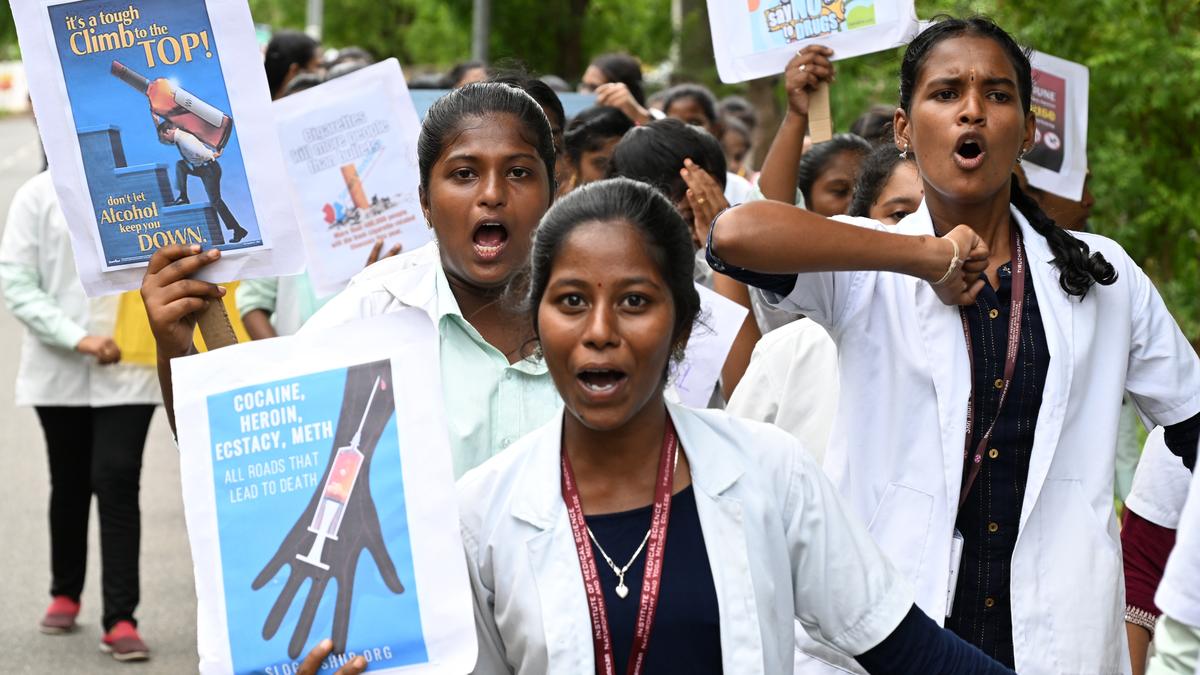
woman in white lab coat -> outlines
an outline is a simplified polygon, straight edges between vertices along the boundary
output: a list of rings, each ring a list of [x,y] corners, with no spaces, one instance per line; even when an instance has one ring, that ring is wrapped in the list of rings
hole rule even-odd
[[[1029,60],[1008,34],[987,20],[941,20],[912,41],[903,60],[895,136],[899,151],[915,151],[925,186],[922,208],[888,231],[874,220],[836,222],[778,203],[754,203],[732,209],[715,220],[708,251],[714,267],[765,289],[778,305],[806,314],[829,330],[839,349],[842,394],[824,468],[879,544],[917,587],[917,602],[928,614],[1022,673],[1124,673],[1130,669],[1122,623],[1121,561],[1112,499],[1115,439],[1122,393],[1128,391],[1145,417],[1166,427],[1167,445],[1179,454],[1194,453],[1200,410],[1200,363],[1145,274],[1116,243],[1096,235],[1072,235],[1056,227],[1016,185],[1011,173],[1020,156],[1035,143]],[[808,643],[812,671],[855,668],[849,659]]]
[[[912,603],[911,590],[842,505],[831,485],[793,437],[768,425],[665,403],[663,393],[670,358],[683,350],[700,306],[692,283],[693,253],[689,229],[669,202],[649,186],[622,178],[586,185],[561,199],[541,222],[531,255],[527,311],[565,409],[555,420],[463,477],[459,484],[463,536],[475,598],[480,645],[476,673],[589,673],[593,672],[782,673],[792,669],[795,619],[814,637],[856,656],[871,673],[937,673],[1010,672],[926,618]]]
[[[121,661],[146,659],[150,652],[138,634],[134,613],[139,602],[140,513],[138,495],[144,443],[153,412],[160,400],[154,370],[149,366],[121,363],[121,352],[112,337],[117,319],[118,297],[87,299],[75,268],[68,229],[47,171],[25,183],[15,194],[0,245],[0,277],[7,306],[26,328],[16,386],[16,404],[35,406],[45,436],[50,469],[51,603],[38,628],[44,633],[59,634],[74,631],[84,584],[88,553],[88,523],[93,493],[96,497],[100,524],[104,636],[100,647]]]

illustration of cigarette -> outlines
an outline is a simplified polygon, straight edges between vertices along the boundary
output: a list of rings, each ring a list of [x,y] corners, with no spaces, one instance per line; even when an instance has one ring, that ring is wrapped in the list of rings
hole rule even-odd
[[[362,185],[361,179],[354,164],[349,164],[341,166],[341,172],[355,208],[364,209],[369,208],[370,204]]]
[[[320,503],[307,530],[317,535],[308,554],[296,554],[297,559],[326,571],[330,567],[320,560],[326,540],[337,540],[346,505],[352,493],[361,469],[364,456],[359,447],[363,427],[370,412],[374,397],[380,386],[381,378],[377,376],[358,428],[349,444],[338,449],[331,469],[326,480]]]
[[[213,106],[164,78],[159,78],[152,81],[117,61],[113,61],[111,67],[112,74],[148,98],[153,112],[195,136],[208,145],[219,150],[227,143],[232,130],[233,121],[230,117]]]

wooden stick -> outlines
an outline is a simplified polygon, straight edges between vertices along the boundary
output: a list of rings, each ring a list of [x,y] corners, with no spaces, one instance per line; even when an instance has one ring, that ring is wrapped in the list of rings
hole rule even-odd
[[[813,143],[818,143],[830,140],[832,136],[832,122],[831,118],[829,84],[825,82],[821,82],[809,97],[809,132]]]
[[[236,344],[238,341],[225,306],[222,300],[209,299],[204,309],[198,314],[197,323],[207,349],[212,350]]]

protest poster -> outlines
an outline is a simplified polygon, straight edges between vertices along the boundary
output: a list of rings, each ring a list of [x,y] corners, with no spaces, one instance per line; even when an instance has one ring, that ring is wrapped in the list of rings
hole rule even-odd
[[[1032,186],[1071,200],[1081,200],[1088,169],[1086,148],[1088,120],[1089,71],[1086,66],[1036,51],[1031,55],[1032,85],[1031,109],[1035,117],[1035,141],[1031,149],[1024,157],[1023,166],[1027,179]]]
[[[671,382],[674,395],[683,404],[697,408],[706,408],[711,400],[714,388],[718,384],[725,361],[749,310],[737,303],[700,284],[694,284],[701,301],[701,311],[694,325],[682,361],[671,366]]]
[[[707,5],[718,74],[723,82],[734,83],[781,73],[791,58],[807,44],[820,44],[834,49],[834,59],[850,58],[903,45],[916,34],[917,24],[913,0],[708,0]]]
[[[436,330],[422,310],[409,309],[323,331],[234,346],[172,361],[184,506],[196,577],[200,673],[294,675],[299,662],[321,639],[332,637],[336,653],[323,664],[322,673],[332,672],[358,654],[367,658],[372,673],[461,673],[470,671],[477,655],[473,608],[459,528],[450,451],[440,389]]]
[[[206,281],[222,281],[299,272],[303,264],[264,73],[246,0],[28,0],[11,3],[37,120],[57,192],[70,229],[77,267],[88,295],[102,295],[137,288],[152,252],[170,243],[220,248],[226,255],[201,275]]]
[[[383,239],[386,249],[399,242],[405,251],[413,251],[432,239],[432,231],[426,226],[418,196],[419,174],[416,147],[421,125],[397,60],[390,59],[279,100],[275,104],[278,132],[291,182],[293,199],[305,247],[310,279],[318,297],[333,295],[343,289],[352,276],[363,269],[373,244]]]

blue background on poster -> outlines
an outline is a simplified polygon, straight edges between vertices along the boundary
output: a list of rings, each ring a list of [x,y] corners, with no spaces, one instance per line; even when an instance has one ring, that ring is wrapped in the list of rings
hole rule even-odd
[[[333,449],[333,439],[292,445],[291,431],[295,423],[243,433],[240,413],[233,407],[236,395],[299,382],[303,401],[256,409],[255,413],[294,405],[301,424],[328,422],[336,428],[346,379],[346,369],[336,369],[209,396],[208,405],[212,444],[278,430],[286,448],[214,461],[214,484],[230,643],[235,672],[285,673],[288,646],[311,584],[306,581],[300,588],[275,636],[269,642],[261,639],[263,625],[290,573],[287,565],[259,591],[251,590],[252,581],[273,557],[317,490]],[[428,658],[420,618],[408,528],[396,420],[394,413],[384,430],[370,464],[371,487],[384,539],[405,591],[398,595],[385,586],[371,553],[363,549],[356,568],[346,651],[357,653],[386,646],[392,658],[371,659],[372,669],[426,662]],[[307,654],[320,640],[331,635],[337,583],[331,579],[322,598],[302,654]],[[249,485],[282,478],[313,486],[269,495],[259,485],[257,498],[245,499]],[[292,469],[292,459],[317,452],[316,462],[303,469]],[[270,460],[284,459],[286,471],[252,479],[249,475],[270,472]],[[226,476],[243,479],[226,484]]]
[[[161,77],[170,80],[229,116],[231,110],[218,55],[219,45],[213,35],[205,0],[83,0],[48,7],[49,16],[78,132],[110,127],[118,128],[128,166],[148,169],[117,180],[148,191],[147,202],[157,201],[163,230],[185,224],[197,226],[215,217],[212,209],[178,206],[164,212],[165,204],[178,194],[175,166],[181,155],[174,146],[159,143],[147,98],[110,73],[114,59],[152,81]],[[162,64],[154,51],[155,66],[150,68],[142,45],[77,56],[71,50],[67,17],[90,17],[103,12],[122,12],[133,6],[141,15],[128,29],[164,26],[177,41],[182,34],[208,31],[211,58],[206,58],[203,47],[193,51],[191,63],[181,58],[175,65]],[[106,188],[114,171],[95,158],[99,148],[88,149],[88,138],[79,139],[108,265],[144,262],[153,251],[139,251],[137,236],[117,232],[117,226],[99,223],[100,213],[107,208],[107,196],[123,191]],[[222,198],[248,235],[237,244],[225,243],[217,247],[226,250],[261,246],[261,236],[242,159],[236,118],[234,131],[218,161],[222,170],[221,187]],[[206,193],[198,177],[190,177],[188,192],[192,205],[207,205]],[[164,195],[155,187],[157,175],[150,170],[160,164],[174,194]],[[116,31],[117,24],[97,25],[94,30],[99,34]],[[218,220],[213,223],[222,229],[225,242],[232,238],[231,230]],[[203,225],[206,243],[210,242],[207,225]]]

